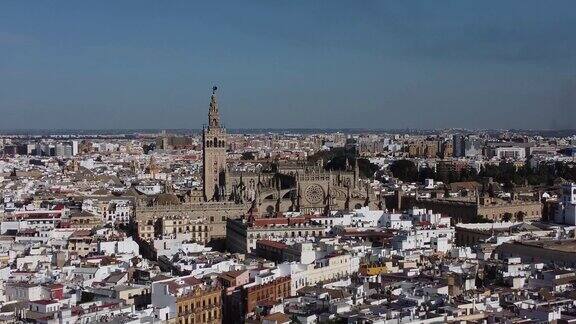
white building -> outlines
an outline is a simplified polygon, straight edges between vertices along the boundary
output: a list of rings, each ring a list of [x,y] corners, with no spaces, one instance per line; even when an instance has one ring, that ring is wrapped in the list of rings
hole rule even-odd
[[[106,218],[107,222],[127,224],[130,220],[133,210],[131,202],[128,200],[115,199],[110,201],[108,206]]]
[[[43,287],[39,285],[30,283],[22,282],[16,282],[14,283],[10,283],[6,285],[6,297],[7,301],[15,301],[20,300],[35,301],[43,299],[49,298],[49,295]]]
[[[291,295],[295,295],[297,290],[303,287],[312,286],[320,282],[342,278],[358,272],[360,263],[360,258],[345,253],[339,254],[329,255],[323,258],[319,259],[314,263],[309,264],[295,263],[287,263],[279,264],[277,270],[277,276],[291,276]]]
[[[107,255],[130,254],[135,256],[139,256],[139,246],[131,237],[127,237],[122,240],[110,241],[103,241],[98,243],[98,251],[103,254]]]
[[[102,217],[103,222],[114,223],[120,223],[125,224],[129,222],[133,214],[133,206],[130,200],[126,199],[113,199],[109,200],[87,199],[82,202],[82,210],[83,210]]]
[[[576,225],[576,184],[570,183],[562,186],[562,194],[561,199],[558,204],[558,206],[555,217],[555,222],[558,223],[570,225]]]
[[[436,229],[418,229],[401,232],[392,239],[392,243],[393,249],[401,253],[409,250],[422,249],[430,249],[439,252],[446,252],[452,248],[455,232],[453,228],[438,228]]]
[[[499,159],[509,159],[520,160],[525,159],[526,155],[526,149],[521,147],[498,147],[494,149],[494,156]]]

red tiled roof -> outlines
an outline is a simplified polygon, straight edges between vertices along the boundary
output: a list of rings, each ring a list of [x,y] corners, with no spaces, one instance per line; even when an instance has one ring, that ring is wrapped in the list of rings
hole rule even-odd
[[[227,276],[233,278],[235,278],[245,273],[247,271],[245,270],[232,270],[234,271],[229,271],[221,273],[221,276]]]
[[[89,230],[79,230],[72,233],[71,237],[78,237],[91,236],[91,231]]]
[[[284,249],[288,248],[288,245],[281,242],[274,241],[270,240],[259,240],[258,239],[257,244],[269,245],[268,246],[279,249]]]
[[[176,278],[168,283],[168,285],[170,292],[175,293],[179,288],[183,288],[185,287],[198,285],[203,283],[202,281],[194,277],[184,277],[182,278]],[[181,283],[180,285],[179,281],[183,281],[182,285]]]

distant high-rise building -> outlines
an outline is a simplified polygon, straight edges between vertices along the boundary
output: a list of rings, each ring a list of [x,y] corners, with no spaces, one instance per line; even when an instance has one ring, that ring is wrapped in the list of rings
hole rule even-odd
[[[64,152],[63,156],[67,158],[69,158],[73,156],[73,146],[70,144],[64,144]]]
[[[65,156],[64,155],[64,144],[62,143],[57,143],[55,147],[55,155],[59,157]]]
[[[455,134],[452,139],[453,157],[474,157],[482,154],[483,142],[478,136],[474,135],[469,135]]]
[[[459,134],[454,134],[452,142],[453,142],[452,146],[453,150],[453,154],[451,154],[455,157],[463,157],[464,155],[464,142],[465,138],[463,135]]]
[[[483,141],[478,137],[474,135],[468,135],[464,140],[464,156],[469,157],[473,157],[477,156],[482,155]]]
[[[52,156],[52,149],[50,145],[48,144],[42,144],[41,147],[40,151],[38,155],[45,156]]]
[[[74,148],[72,143],[70,142],[63,142],[61,143],[57,143],[55,146],[55,155],[59,157],[62,157],[69,158],[73,156]]]
[[[30,143],[26,145],[27,149],[27,155],[34,155],[36,150],[36,144],[32,143]]]
[[[451,141],[444,141],[446,142],[441,142],[440,147],[440,157],[445,158],[452,157],[454,152],[453,147],[453,142]]]
[[[74,156],[78,155],[79,151],[79,141],[75,140],[73,140],[72,142],[71,140],[72,148],[72,155]]]

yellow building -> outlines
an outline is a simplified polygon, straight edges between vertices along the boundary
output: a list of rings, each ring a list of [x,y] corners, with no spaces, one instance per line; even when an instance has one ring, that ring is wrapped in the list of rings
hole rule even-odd
[[[386,265],[380,264],[362,264],[360,267],[360,273],[364,276],[374,276],[378,275],[382,273],[387,273],[388,271],[388,267],[387,269]]]
[[[216,287],[204,286],[199,286],[193,290],[193,292],[177,298],[176,304],[177,308],[177,312],[176,323],[184,324],[203,323],[221,323],[221,289]]]

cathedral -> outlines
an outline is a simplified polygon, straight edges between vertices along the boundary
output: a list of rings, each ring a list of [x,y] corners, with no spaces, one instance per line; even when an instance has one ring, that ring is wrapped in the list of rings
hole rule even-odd
[[[238,218],[249,213],[258,217],[275,217],[285,212],[318,213],[327,213],[331,210],[349,210],[367,206],[373,209],[380,209],[381,205],[371,187],[361,180],[357,161],[348,161],[346,170],[340,171],[325,170],[322,161],[312,164],[305,162],[285,162],[271,161],[262,172],[231,172],[227,164],[227,132],[221,123],[216,92],[217,88],[213,87],[208,114],[208,124],[203,129],[202,135],[203,151],[203,166],[202,170],[203,188],[202,192],[191,190],[181,196],[170,193],[169,189],[136,207],[136,220],[140,239],[151,240],[160,234],[193,233],[193,239],[204,241],[225,236],[226,218]]]
[[[346,210],[369,206],[373,208],[379,208],[379,204],[372,190],[367,184],[362,185],[357,161],[353,161],[354,167],[350,167],[351,163],[347,163],[347,171],[326,171],[322,164],[297,163],[287,164],[271,161],[267,172],[249,173],[233,173],[228,170],[226,159],[226,149],[227,145],[226,130],[221,126],[215,87],[214,86],[208,116],[208,126],[203,129],[203,185],[204,198],[206,202],[228,202],[232,201],[238,204],[244,204],[248,203],[258,209],[262,217],[270,217],[288,211],[297,211],[305,213],[321,213],[331,210]]]

